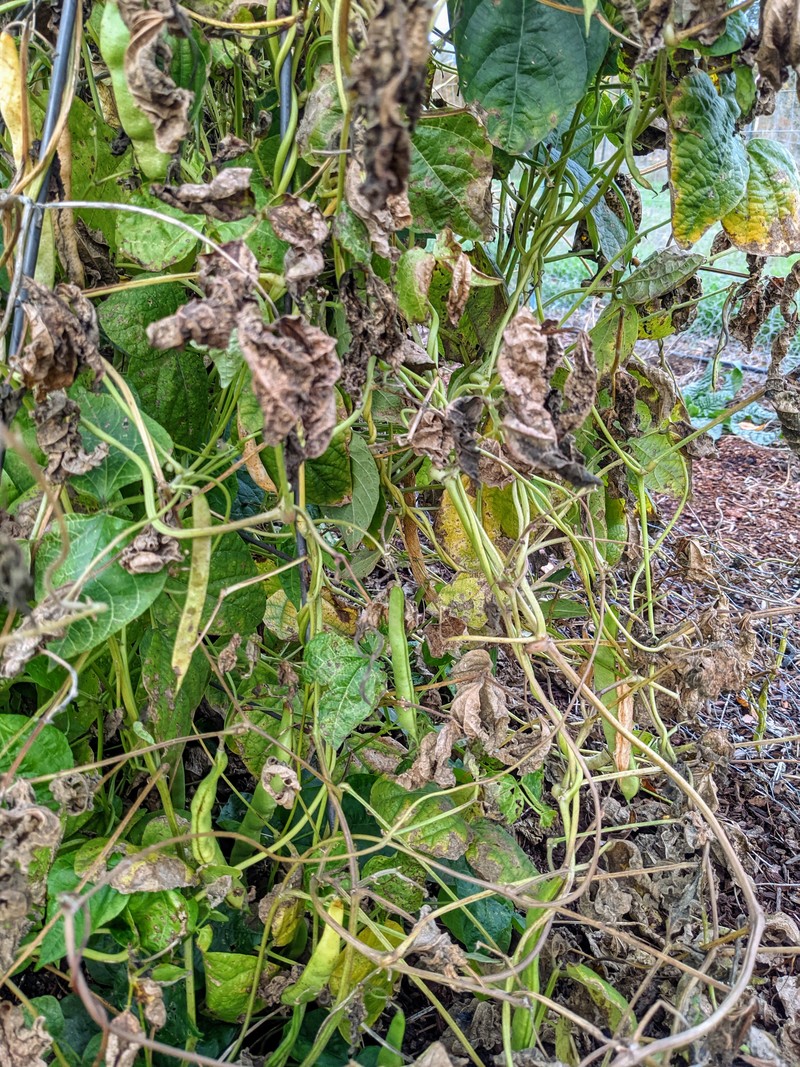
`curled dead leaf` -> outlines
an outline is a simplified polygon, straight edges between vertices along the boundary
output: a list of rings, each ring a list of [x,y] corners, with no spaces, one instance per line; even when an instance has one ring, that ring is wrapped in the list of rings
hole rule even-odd
[[[242,638],[240,634],[234,633],[228,643],[219,654],[216,662],[221,673],[228,673],[236,668],[238,657],[238,650],[242,642]]]
[[[571,400],[565,413],[559,413],[559,394],[550,388],[550,378],[562,356],[552,335],[548,335],[529,309],[523,308],[505,329],[498,364],[498,370],[506,392],[503,425],[507,449],[512,460],[526,468],[557,474],[579,486],[600,484],[599,480],[586,469],[569,433],[583,421],[593,402],[596,389],[596,371],[589,337],[583,333],[574,347],[573,366],[564,392]]]
[[[61,598],[57,590],[37,604],[20,626],[15,629],[0,653],[0,678],[12,678],[19,674],[30,659],[39,653],[47,640],[63,636],[63,628],[59,626],[59,622],[77,607],[86,608],[86,602],[78,605]]]
[[[422,108],[430,47],[428,38],[433,4],[428,0],[384,0],[368,24],[366,45],[353,64],[353,84],[356,92],[355,113],[357,121],[364,123],[364,159],[366,175],[360,189],[372,211],[383,209],[389,197],[403,193],[407,184],[410,165],[411,145],[409,130],[413,128]]]
[[[453,721],[448,721],[439,730],[428,734],[421,741],[416,759],[409,769],[397,777],[397,783],[406,789],[412,790],[421,788],[432,781],[444,788],[454,786],[456,779],[450,763],[450,759],[453,746],[461,737],[459,725]]]
[[[458,324],[464,312],[470,294],[473,269],[470,258],[460,249],[453,268],[452,279],[446,302],[446,306],[449,320],[453,326]]]
[[[731,336],[741,341],[748,352],[752,350],[759,332],[766,322],[773,310],[780,303],[783,287],[783,280],[772,276],[763,277],[762,273],[765,261],[762,257],[748,255],[747,260],[749,277],[736,291],[734,299],[741,302],[736,312],[730,319],[728,326]]]
[[[142,1034],[142,1028],[136,1015],[129,1009],[118,1016],[114,1021],[114,1029],[109,1033],[106,1047],[105,1060],[105,1067],[133,1067],[136,1057],[141,1046],[135,1039]]]
[[[65,392],[58,390],[47,393],[42,403],[31,412],[36,429],[37,442],[47,457],[46,474],[51,481],[59,484],[65,482],[69,476],[83,474],[98,466],[108,456],[109,448],[105,442],[100,442],[91,453],[85,452],[79,429],[80,411],[78,404],[69,398]]]
[[[148,524],[121,553],[119,561],[122,567],[132,575],[157,573],[170,563],[182,563],[184,558],[178,539],[163,534]]]
[[[45,1029],[45,1018],[38,1015],[28,1028],[26,1024],[22,1008],[8,1001],[1,1001],[0,1006],[0,1064],[4,1067],[48,1067],[43,1055],[51,1049],[52,1039]]]
[[[417,933],[409,947],[408,952],[425,956],[426,965],[435,972],[439,971],[449,977],[455,978],[461,969],[468,965],[463,950],[451,938],[447,932],[439,929],[434,921],[428,918],[433,909],[428,905],[423,905],[419,913],[419,920],[413,930]]]
[[[189,341],[215,348],[226,349],[236,324],[238,313],[244,305],[253,299],[253,290],[258,280],[258,262],[244,241],[238,240],[223,245],[224,256],[217,251],[198,257],[199,270],[198,281],[205,295],[204,299],[191,301],[179,308],[175,314],[151,324],[147,329],[148,340],[153,347],[162,350],[182,347]]]
[[[220,170],[207,184],[183,184],[179,186],[152,184],[150,188],[153,195],[169,206],[190,214],[201,214],[224,222],[242,219],[254,211],[255,201],[250,182],[253,169],[244,167],[233,167]]]
[[[451,455],[455,447],[452,431],[444,411],[428,407],[413,422],[403,440],[416,455],[428,458],[438,470],[445,470],[451,462]]]
[[[374,274],[367,274],[363,292],[359,291],[354,273],[350,270],[342,276],[339,292],[352,339],[344,356],[344,389],[352,396],[359,396],[366,377],[366,370],[369,358],[373,356],[395,367],[402,356],[406,339],[404,329],[401,325],[396,300],[389,286]]]
[[[288,242],[290,246],[284,257],[284,275],[289,292],[295,299],[299,299],[324,269],[324,259],[321,249],[329,234],[328,224],[317,206],[303,199],[287,195],[281,205],[268,211],[268,218],[277,237]]]
[[[383,258],[394,260],[400,256],[398,250],[392,247],[390,240],[392,234],[411,225],[413,220],[406,190],[387,197],[385,206],[374,209],[362,191],[362,183],[365,173],[357,157],[353,157],[348,164],[345,179],[345,195],[348,203],[353,212],[365,225],[375,252]]]
[[[28,603],[34,596],[33,582],[30,572],[30,565],[21,546],[16,539],[4,530],[0,529],[0,598],[9,608],[26,613],[29,609]]]
[[[451,714],[466,738],[477,740],[488,755],[496,755],[508,737],[510,720],[505,693],[493,676],[493,665],[489,653],[483,649],[474,649],[464,654],[453,669],[452,679],[456,686],[456,693],[451,706]]]
[[[61,283],[52,290],[27,277],[23,281],[23,306],[27,320],[30,339],[19,356],[11,360],[12,367],[19,373],[26,387],[33,390],[36,400],[41,402],[48,392],[68,388],[82,369],[90,368],[96,381],[103,375],[102,362],[98,347],[99,333],[95,309],[74,284]]]
[[[237,158],[250,151],[250,145],[245,141],[230,132],[220,139],[217,145],[212,164],[217,165],[227,162]]]
[[[787,79],[790,69],[798,70],[800,66],[800,8],[794,0],[762,0],[760,7],[760,39],[756,57],[759,71],[775,90],[779,90]]]
[[[74,816],[93,810],[93,798],[99,779],[95,776],[87,776],[77,771],[59,776],[50,783],[49,788],[54,799],[67,816]]]
[[[290,809],[294,804],[296,797],[300,790],[299,780],[296,771],[273,757],[268,757],[261,772],[261,783],[266,793],[272,797],[278,806]]]
[[[167,28],[181,32],[180,24],[169,25],[175,19],[171,12],[169,16],[155,7],[146,7],[143,0],[119,0],[120,13],[131,35],[124,59],[125,77],[131,94],[137,106],[146,116],[153,128],[156,145],[159,151],[171,155],[178,152],[183,141],[191,131],[189,113],[195,93],[177,86],[170,74],[172,51],[166,39]]]
[[[164,1000],[163,987],[151,978],[138,978],[135,982],[135,994],[137,1002],[142,1006],[145,1021],[156,1030],[160,1029],[166,1024],[167,1016],[166,1006]]]
[[[280,444],[300,425],[302,429],[302,452],[308,459],[320,456],[328,446],[336,421],[335,384],[341,373],[341,365],[335,353],[336,341],[298,316],[283,316],[271,324],[265,324],[255,305],[243,309],[238,321],[238,338],[242,353],[252,373],[253,388],[261,406],[264,419],[264,442],[270,445]]]
[[[785,325],[773,340],[766,384],[766,397],[774,408],[780,422],[785,442],[796,454],[800,454],[800,381],[796,369],[783,374],[782,365],[788,353],[789,346],[800,326],[800,317],[797,312],[795,301],[800,285],[800,264],[795,263],[784,280],[779,305]]]

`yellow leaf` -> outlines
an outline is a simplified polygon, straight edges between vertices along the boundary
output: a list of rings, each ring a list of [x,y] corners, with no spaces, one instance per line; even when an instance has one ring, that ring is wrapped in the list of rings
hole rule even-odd
[[[794,159],[783,146],[769,139],[754,138],[746,145],[750,168],[745,195],[732,211],[722,219],[723,228],[733,244],[742,251],[759,256],[786,255],[800,250],[800,177]]]

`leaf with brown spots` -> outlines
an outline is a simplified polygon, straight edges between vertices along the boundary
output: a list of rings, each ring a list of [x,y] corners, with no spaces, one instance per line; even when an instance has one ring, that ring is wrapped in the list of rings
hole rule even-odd
[[[232,167],[221,170],[208,184],[185,184],[174,186],[155,183],[150,186],[152,194],[169,206],[190,214],[201,214],[225,222],[239,220],[253,213],[255,206],[255,201],[251,186],[252,168]]]
[[[102,362],[98,347],[99,335],[96,312],[77,286],[63,282],[52,290],[27,277],[23,281],[23,306],[28,323],[29,339],[20,356],[12,360],[12,366],[20,375],[26,387],[33,390],[36,400],[40,401],[51,391],[68,388],[83,369],[92,369],[96,381],[103,375]]]
[[[790,69],[800,70],[800,8],[795,0],[762,0],[760,11],[760,39],[756,59],[760,73],[777,92],[788,78]]]
[[[22,1008],[4,1000],[0,1005],[0,1063],[5,1067],[48,1067],[42,1054],[49,1053],[52,1043],[52,1039],[45,1029],[45,1018],[37,1015],[29,1028],[26,1024]]]

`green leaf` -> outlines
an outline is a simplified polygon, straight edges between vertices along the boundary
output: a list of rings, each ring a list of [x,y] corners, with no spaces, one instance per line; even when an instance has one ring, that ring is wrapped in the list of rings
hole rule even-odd
[[[652,469],[646,474],[645,483],[650,492],[680,496],[685,489],[686,479],[685,469],[678,452],[674,447],[674,441],[666,434],[653,433],[628,442],[629,448],[639,462],[646,467],[652,464]]]
[[[177,891],[169,890],[150,893],[135,894],[128,898],[128,913],[138,933],[141,947],[145,953],[154,955],[166,951],[170,945],[175,944],[192,931],[197,915],[197,904],[195,900],[187,898]]]
[[[128,260],[147,272],[159,272],[187,258],[197,245],[198,239],[182,227],[173,224],[169,219],[178,219],[199,231],[203,229],[204,220],[170,207],[148,193],[140,191],[131,195],[129,204],[149,208],[163,217],[158,218],[124,210],[118,211],[116,225],[116,237],[117,253],[120,258]]]
[[[669,174],[672,203],[673,233],[678,244],[685,248],[696,242],[711,225],[731,212],[745,195],[748,175],[748,162],[743,140],[735,133],[735,121],[739,114],[738,105],[729,97],[723,98],[718,94],[710,77],[702,71],[694,70],[683,78],[669,101]]]
[[[202,111],[204,90],[206,86],[208,69],[211,53],[210,45],[198,27],[192,24],[190,37],[167,35],[167,41],[172,53],[172,60],[170,68],[170,75],[177,86],[191,91],[195,96],[189,110],[189,121],[193,124]]]
[[[639,317],[636,309],[628,304],[622,304],[615,301],[605,310],[589,333],[592,341],[599,376],[609,372],[613,366],[623,366],[633,350],[638,337]]]
[[[153,574],[130,575],[118,562],[119,553],[138,531],[124,520],[103,513],[91,516],[72,514],[64,516],[67,532],[67,557],[50,576],[51,585],[56,588],[73,582],[89,571],[89,578],[81,585],[80,598],[105,607],[94,617],[73,622],[63,639],[50,642],[49,647],[60,656],[67,658],[96,647],[144,612],[160,593],[166,579],[166,570]],[[49,568],[60,559],[64,546],[58,526],[43,538],[36,560],[35,573],[37,599],[43,599],[46,593],[45,580]],[[114,548],[97,559],[113,540]]]
[[[421,247],[413,247],[402,254],[397,264],[395,280],[398,305],[405,318],[412,323],[426,323],[430,316],[428,293],[435,264],[434,256]]]
[[[148,697],[147,718],[148,728],[157,742],[167,741],[190,734],[193,714],[203,697],[210,672],[208,661],[199,648],[195,651],[176,696],[176,677],[172,667],[172,655],[175,636],[155,626],[146,631],[138,648],[142,667],[141,681]],[[180,758],[180,752],[176,752],[176,758]]]
[[[76,385],[69,394],[79,404],[82,417],[89,420],[106,434],[138,455],[147,463],[147,453],[135,425],[110,395],[90,392]],[[141,481],[142,475],[136,463],[119,449],[111,445],[107,456],[100,464],[83,475],[73,476],[71,483],[78,491],[86,493],[103,505],[108,505],[123,486]],[[169,455],[172,451],[173,443],[168,433],[147,415],[143,414],[143,421],[151,436],[164,455]],[[92,451],[101,441],[89,429],[82,427],[81,434],[86,451]]]
[[[526,153],[558,126],[578,104],[601,65],[608,45],[608,32],[595,19],[587,36],[582,15],[567,13],[541,3],[522,0],[464,0],[459,4],[451,0],[450,11],[461,90],[467,102],[477,105],[485,112],[490,141],[515,155]]]
[[[793,157],[787,149],[775,141],[761,138],[754,138],[747,143],[749,174],[745,195],[734,209],[722,219],[723,228],[734,245],[744,252],[760,256],[783,256],[800,250],[800,175]]]
[[[621,300],[628,304],[639,305],[653,300],[673,290],[693,276],[705,262],[705,257],[700,254],[692,254],[668,249],[664,249],[651,255],[620,284],[619,291]]]
[[[246,1012],[252,989],[259,979],[259,957],[239,953],[210,951],[203,954],[206,985],[206,1007],[209,1013],[227,1022],[235,1022]],[[264,1006],[264,1002],[260,997],[256,997],[256,1010],[261,1010]]]
[[[353,488],[349,452],[343,435],[336,438],[322,456],[305,463],[306,493],[308,501],[319,506],[343,504],[349,502]]]
[[[462,237],[477,239],[491,236],[494,230],[491,210],[492,150],[483,128],[472,115],[464,111],[424,116],[418,123],[413,136],[408,194],[414,229],[435,233],[448,226]]]
[[[28,749],[16,773],[23,778],[38,777],[68,770],[74,766],[73,756],[66,736],[53,725],[45,725],[37,734],[35,741]],[[37,726],[37,722],[26,715],[9,713],[0,715],[0,776],[6,772],[16,757],[22,745]],[[51,807],[57,807],[46,783],[36,787],[37,799]]]
[[[468,952],[475,952],[481,943],[485,944],[488,936],[500,951],[506,952],[510,946],[513,929],[514,907],[513,903],[497,895],[465,903],[476,891],[476,885],[458,877],[452,887],[457,899],[464,901],[460,908],[442,914],[442,923],[465,947]],[[440,905],[452,902],[452,895],[443,890],[439,894]]]
[[[455,805],[449,797],[441,794],[438,786],[431,784],[421,789],[409,791],[391,780],[384,778],[376,781],[371,791],[370,802],[385,824],[410,846],[433,856],[455,860],[464,855],[470,840],[470,830],[463,818],[453,812]],[[402,819],[404,828],[397,829]],[[409,811],[408,818],[402,818]]]
[[[567,964],[565,968],[567,975],[582,986],[588,993],[592,1000],[606,1015],[609,1029],[616,1034],[622,1024],[622,1035],[631,1033],[637,1027],[637,1021],[626,998],[612,985],[584,964]]]
[[[194,450],[203,443],[209,415],[208,376],[201,354],[190,350],[180,352],[176,350],[158,351],[151,348],[145,334],[148,325],[175,312],[185,301],[185,291],[179,284],[165,284],[156,286],[124,290],[111,295],[98,309],[101,327],[112,343],[126,356],[125,367],[126,378],[135,389],[140,399],[142,410],[166,430],[177,444]]]
[[[258,570],[244,542],[236,533],[226,533],[213,546],[205,604],[202,613],[202,626],[206,625],[218,605],[220,594],[245,580],[257,577]],[[248,635],[254,632],[263,619],[266,597],[261,583],[253,583],[226,595],[215,614],[210,633],[223,636],[235,634]],[[176,612],[182,610],[186,598],[188,573],[176,578],[168,577],[165,588],[173,603],[164,603],[163,612],[173,621],[170,625],[177,625]]]
[[[425,897],[425,885],[427,877],[424,867],[412,857],[403,853],[394,852],[389,856],[372,856],[362,868],[362,878],[374,887],[376,893],[410,913],[416,913],[423,904]]]
[[[56,919],[55,924],[47,932],[39,949],[38,962],[40,966],[58,961],[65,956],[64,925],[59,898],[61,894],[72,893],[82,880],[82,876],[76,873],[74,866],[75,853],[71,852],[57,857],[48,876],[46,921]],[[127,906],[129,898],[119,893],[108,885],[103,885],[86,898],[86,906],[75,910],[74,916],[75,943],[80,944],[118,916]],[[89,921],[87,929],[87,913]]]
[[[352,494],[351,502],[343,506],[326,509],[333,520],[341,524],[344,541],[350,551],[354,551],[363,539],[372,522],[380,497],[380,476],[376,462],[366,441],[360,435],[353,433],[350,442],[350,451]]]
[[[304,661],[304,673],[308,681],[320,684],[324,689],[319,704],[319,728],[324,739],[336,748],[340,747],[349,734],[366,719],[376,706],[386,687],[386,676],[382,668],[373,665],[352,641],[334,633],[321,633],[312,638],[305,648]]]
[[[586,225],[595,230],[598,245],[605,257],[612,263],[617,259],[630,238],[626,224],[610,207],[603,195],[590,207]],[[587,204],[595,200],[599,186],[599,182],[594,182],[586,169],[574,159],[569,158],[566,165],[568,170],[575,176],[577,183],[582,191],[581,200]]]
[[[485,819],[472,822],[473,838],[466,852],[466,858],[471,867],[482,877],[495,884],[507,884],[535,878],[539,872],[527,855],[510,834],[495,822]]]
[[[705,45],[697,39],[688,39],[680,43],[682,48],[693,49],[703,55],[715,57],[730,55],[740,51],[748,34],[749,24],[747,12],[741,10],[734,12],[725,19],[724,30],[711,45]]]

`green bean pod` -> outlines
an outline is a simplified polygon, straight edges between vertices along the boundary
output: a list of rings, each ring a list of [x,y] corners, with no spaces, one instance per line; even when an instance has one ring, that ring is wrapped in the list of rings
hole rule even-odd
[[[106,0],[100,28],[98,45],[101,55],[109,71],[117,112],[123,129],[130,139],[137,162],[145,177],[152,180],[165,178],[171,157],[156,147],[154,128],[145,114],[137,105],[129,88],[125,72],[125,55],[132,36],[121,15],[116,0]]]

